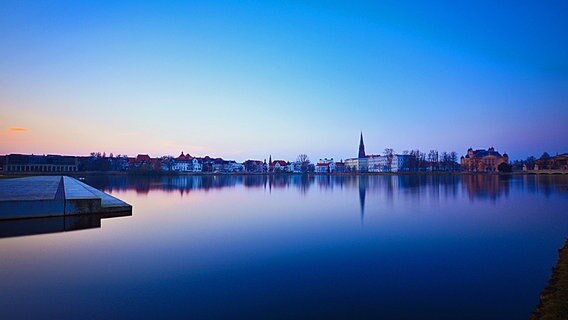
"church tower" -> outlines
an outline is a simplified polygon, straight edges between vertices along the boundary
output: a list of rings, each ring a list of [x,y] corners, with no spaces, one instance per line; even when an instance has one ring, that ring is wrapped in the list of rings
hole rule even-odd
[[[360,140],[359,149],[358,158],[365,158],[366,156],[365,151],[365,147],[364,145],[362,132],[361,131]]]

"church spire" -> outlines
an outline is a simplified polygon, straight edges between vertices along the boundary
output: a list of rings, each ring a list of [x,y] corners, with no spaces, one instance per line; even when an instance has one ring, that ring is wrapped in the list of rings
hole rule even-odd
[[[360,140],[359,149],[358,158],[365,158],[366,156],[365,151],[365,147],[364,145],[362,132],[361,131]]]

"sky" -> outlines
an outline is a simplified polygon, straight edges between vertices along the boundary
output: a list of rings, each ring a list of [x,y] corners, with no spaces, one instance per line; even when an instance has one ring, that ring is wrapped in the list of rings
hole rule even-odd
[[[514,159],[568,151],[568,2],[559,0],[535,1],[361,1],[55,1],[0,0],[0,154],[18,153],[86,155],[96,151],[118,154],[178,155],[181,151],[196,156],[216,156],[238,160],[271,158],[294,160],[299,153],[306,153],[313,161],[324,157],[342,159],[357,156],[360,131],[364,134],[367,153],[380,154],[388,147],[400,152],[413,149],[466,152],[467,148],[494,147]]]

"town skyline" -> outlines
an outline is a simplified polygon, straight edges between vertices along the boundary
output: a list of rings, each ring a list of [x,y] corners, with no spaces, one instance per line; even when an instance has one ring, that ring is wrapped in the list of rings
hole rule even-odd
[[[235,160],[239,162],[243,162],[247,160],[256,160],[267,161],[274,156],[274,159],[290,161],[294,161],[300,155],[307,155],[312,162],[322,159],[327,159],[328,157],[340,161],[347,159],[361,157],[361,145],[363,142],[364,133],[360,130],[357,149],[349,155],[343,156],[337,156],[337,152],[325,155],[313,156],[313,153],[298,151],[295,155],[287,156],[282,156],[277,152],[268,152],[263,157],[261,152],[259,157],[245,155],[241,158],[228,156],[222,153],[218,154],[212,154],[196,152],[187,152],[183,149],[177,152],[173,152],[158,154],[151,153],[143,150],[131,153],[102,150],[91,150],[90,152],[82,154],[47,152],[2,152],[0,148],[0,155],[16,154],[47,155],[91,156],[94,154],[110,156],[120,156],[135,157],[139,155],[147,155],[153,158],[172,157],[176,158],[180,155],[186,154],[198,158],[208,157]],[[379,156],[384,155],[385,151],[390,150],[396,154],[407,154],[413,152],[419,152],[427,154],[432,151],[439,153],[447,152],[448,153],[456,153],[458,158],[467,154],[469,149],[477,150],[495,148],[493,145],[482,147],[471,146],[458,151],[454,150],[435,148],[424,149],[416,148],[409,148],[402,150],[398,150],[389,146],[377,150],[367,148],[368,141],[365,137],[363,149],[363,153],[367,152],[367,155],[375,155]],[[509,155],[509,159],[514,160],[524,160],[530,157],[537,158],[545,153],[553,155],[566,153],[564,149],[556,151],[546,150],[532,154],[524,155],[517,157],[513,157],[505,150],[507,149],[496,147]]]
[[[280,160],[292,161],[296,160],[297,156],[302,154],[306,154],[312,162],[330,157],[339,161],[357,157],[357,149],[353,154],[345,156],[337,156],[333,153],[331,154],[318,156],[311,153],[298,151],[296,154],[288,157],[282,156],[277,152],[271,153],[266,153],[266,155],[257,157],[252,156],[236,157],[232,157],[222,154],[212,154],[196,152],[188,152],[181,150],[177,152],[161,153],[152,153],[142,150],[131,153],[121,152],[116,152],[104,150],[92,150],[87,153],[68,153],[46,152],[4,152],[0,151],[0,155],[18,154],[31,155],[52,155],[73,156],[84,157],[91,156],[93,153],[98,154],[104,154],[108,157],[113,156],[126,156],[131,158],[140,155],[147,155],[152,158],[173,157],[177,157],[182,153],[198,158],[202,158],[206,157],[227,159],[242,162],[249,160],[259,160],[268,162],[270,157]],[[483,149],[496,148],[492,145],[485,147],[469,147],[459,151],[446,149],[434,148],[427,149],[411,148],[400,150],[388,147],[378,150],[371,150],[367,155],[384,155],[385,149],[390,149],[397,154],[403,154],[414,151],[419,151],[426,154],[431,151],[435,151],[440,153],[445,152],[455,152],[459,157],[467,155],[468,149],[479,150]],[[546,150],[531,154],[521,155],[518,157],[512,157],[509,152],[503,152],[508,154],[511,160],[524,160],[530,157],[538,158],[545,153],[552,155],[563,154],[567,152],[560,150],[556,151]],[[499,148],[501,151],[506,149]]]

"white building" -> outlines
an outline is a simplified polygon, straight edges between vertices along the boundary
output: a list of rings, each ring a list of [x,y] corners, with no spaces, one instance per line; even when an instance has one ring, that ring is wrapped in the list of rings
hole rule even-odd
[[[336,164],[333,159],[334,158],[327,159],[329,158],[325,158],[319,160],[315,167],[315,172],[320,173],[327,173],[336,172]]]
[[[327,163],[317,163],[315,166],[315,172],[318,173],[328,173],[329,171],[329,164]]]
[[[394,154],[389,164],[389,157],[378,155],[374,155],[368,156],[368,172],[395,172],[404,171],[407,166],[407,164],[409,157],[408,155],[402,155]]]
[[[353,172],[358,171],[359,164],[358,163],[359,158],[348,158],[350,159],[345,159],[344,161],[346,169],[346,171]]]
[[[236,162],[237,161],[230,161],[226,166],[226,171],[229,172],[243,172],[244,170],[244,165]]]
[[[367,172],[368,170],[368,159],[366,158],[349,158],[351,159],[346,159],[344,160],[345,168],[347,172]]]
[[[283,160],[275,160],[270,163],[270,167],[269,167],[271,172],[293,172],[294,168],[294,167],[293,163],[289,163]]]
[[[390,170],[390,166],[388,165],[388,161],[387,157],[379,155],[370,155],[368,158],[368,171],[371,172],[389,172]]]
[[[410,158],[410,155],[402,155],[398,154],[396,155],[395,155],[392,162],[391,169],[393,172],[406,171],[408,170],[408,162]]]
[[[189,160],[183,159],[185,160],[180,160],[174,159],[172,166],[172,171],[179,172],[201,172],[202,170],[202,166],[196,158]]]
[[[180,172],[202,172],[202,165],[200,161],[196,158],[194,158],[188,154],[184,155],[182,151],[181,155],[171,161],[171,171]]]

